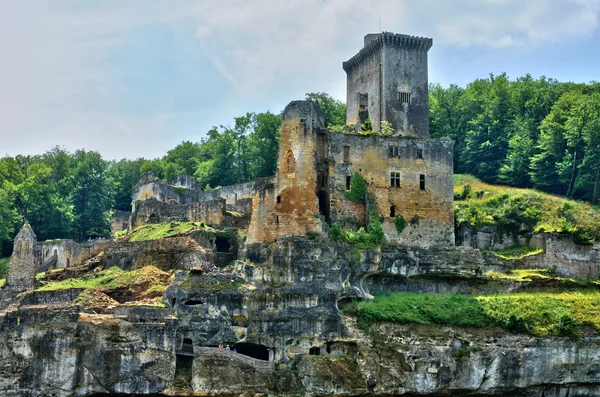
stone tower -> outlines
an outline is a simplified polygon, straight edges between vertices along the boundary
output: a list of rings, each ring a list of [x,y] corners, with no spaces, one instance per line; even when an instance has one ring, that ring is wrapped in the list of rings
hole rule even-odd
[[[364,47],[354,56],[342,65],[347,74],[347,123],[359,125],[370,117],[374,132],[379,134],[382,119],[391,123],[393,128],[405,135],[413,135],[419,138],[429,138],[428,89],[428,50],[432,47],[433,39],[384,32],[366,35],[364,39]]]
[[[25,222],[22,228],[15,238],[14,243],[14,249],[10,260],[6,284],[6,288],[16,291],[23,291],[33,289],[35,285],[36,268],[34,258],[34,248],[37,238],[29,223]]]

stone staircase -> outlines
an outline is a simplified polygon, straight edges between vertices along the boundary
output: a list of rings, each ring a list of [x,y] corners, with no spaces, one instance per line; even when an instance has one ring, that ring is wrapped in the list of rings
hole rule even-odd
[[[223,348],[207,347],[200,346],[198,347],[194,347],[194,352],[184,351],[182,350],[177,352],[177,354],[200,357],[217,357],[230,359],[237,362],[251,366],[256,370],[260,372],[272,372],[274,369],[274,363],[268,361],[257,359]]]

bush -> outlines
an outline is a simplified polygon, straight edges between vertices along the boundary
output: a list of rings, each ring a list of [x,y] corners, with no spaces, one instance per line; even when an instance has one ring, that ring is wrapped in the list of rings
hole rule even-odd
[[[385,136],[389,136],[393,135],[394,131],[394,130],[391,123],[390,122],[386,120],[382,120],[381,122],[380,135]]]
[[[407,224],[405,218],[402,216],[396,216],[394,222],[398,234],[402,233],[402,232],[405,228]]]
[[[351,186],[350,190],[345,191],[346,196],[353,202],[359,202],[364,201],[366,193],[368,188],[366,182],[360,173],[355,172],[352,177]]]

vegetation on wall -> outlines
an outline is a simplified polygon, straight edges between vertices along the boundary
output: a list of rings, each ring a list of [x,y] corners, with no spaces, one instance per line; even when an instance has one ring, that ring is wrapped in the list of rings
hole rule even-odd
[[[355,172],[352,177],[350,189],[344,191],[345,195],[353,202],[364,202],[367,191],[368,190],[367,183],[359,172]]]
[[[596,240],[600,242],[600,210],[593,206],[582,202],[578,202],[528,189],[522,189],[486,184],[471,176],[455,175],[455,216],[457,224],[465,222],[475,227],[490,225],[496,226],[504,231],[518,234],[524,224],[533,232],[555,232],[571,234],[577,243],[584,244],[589,244]]]
[[[478,296],[449,294],[386,293],[379,295],[373,300],[356,303],[356,312],[358,316],[358,325],[368,331],[374,323],[382,322],[453,325],[464,327],[479,327],[500,326],[514,332],[526,332],[536,336],[577,336],[583,325],[590,324],[600,331],[600,292],[592,291],[588,292],[532,293]]]

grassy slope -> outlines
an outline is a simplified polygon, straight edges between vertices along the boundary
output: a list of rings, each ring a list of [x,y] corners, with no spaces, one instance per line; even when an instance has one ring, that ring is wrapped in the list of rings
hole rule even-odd
[[[523,189],[486,184],[469,175],[454,175],[455,215],[458,223],[466,222],[474,226],[493,225],[498,226],[509,232],[518,232],[522,224],[527,224],[532,231],[542,232],[572,233],[578,243],[588,244],[595,240],[600,242],[600,209],[589,204],[570,200],[529,189]]]
[[[82,278],[73,278],[55,282],[49,282],[38,289],[42,291],[61,290],[72,288],[97,289],[104,290],[131,287],[142,284],[147,284],[165,287],[168,283],[168,274],[152,266],[148,266],[143,268],[131,271],[126,271],[116,267],[88,274]]]
[[[583,325],[590,324],[600,331],[600,292],[535,293],[477,296],[445,294],[432,295],[409,293],[387,293],[379,295],[374,300],[358,303],[356,307],[359,325],[364,329],[369,329],[372,324],[382,321],[402,323],[436,324],[475,327],[500,326],[512,331],[525,332],[538,336],[558,335],[575,336]]]
[[[205,225],[203,222],[166,222],[168,223],[150,224],[146,224],[135,229],[129,236],[129,240],[134,242],[139,241],[153,240],[185,234],[195,230],[215,230]]]

